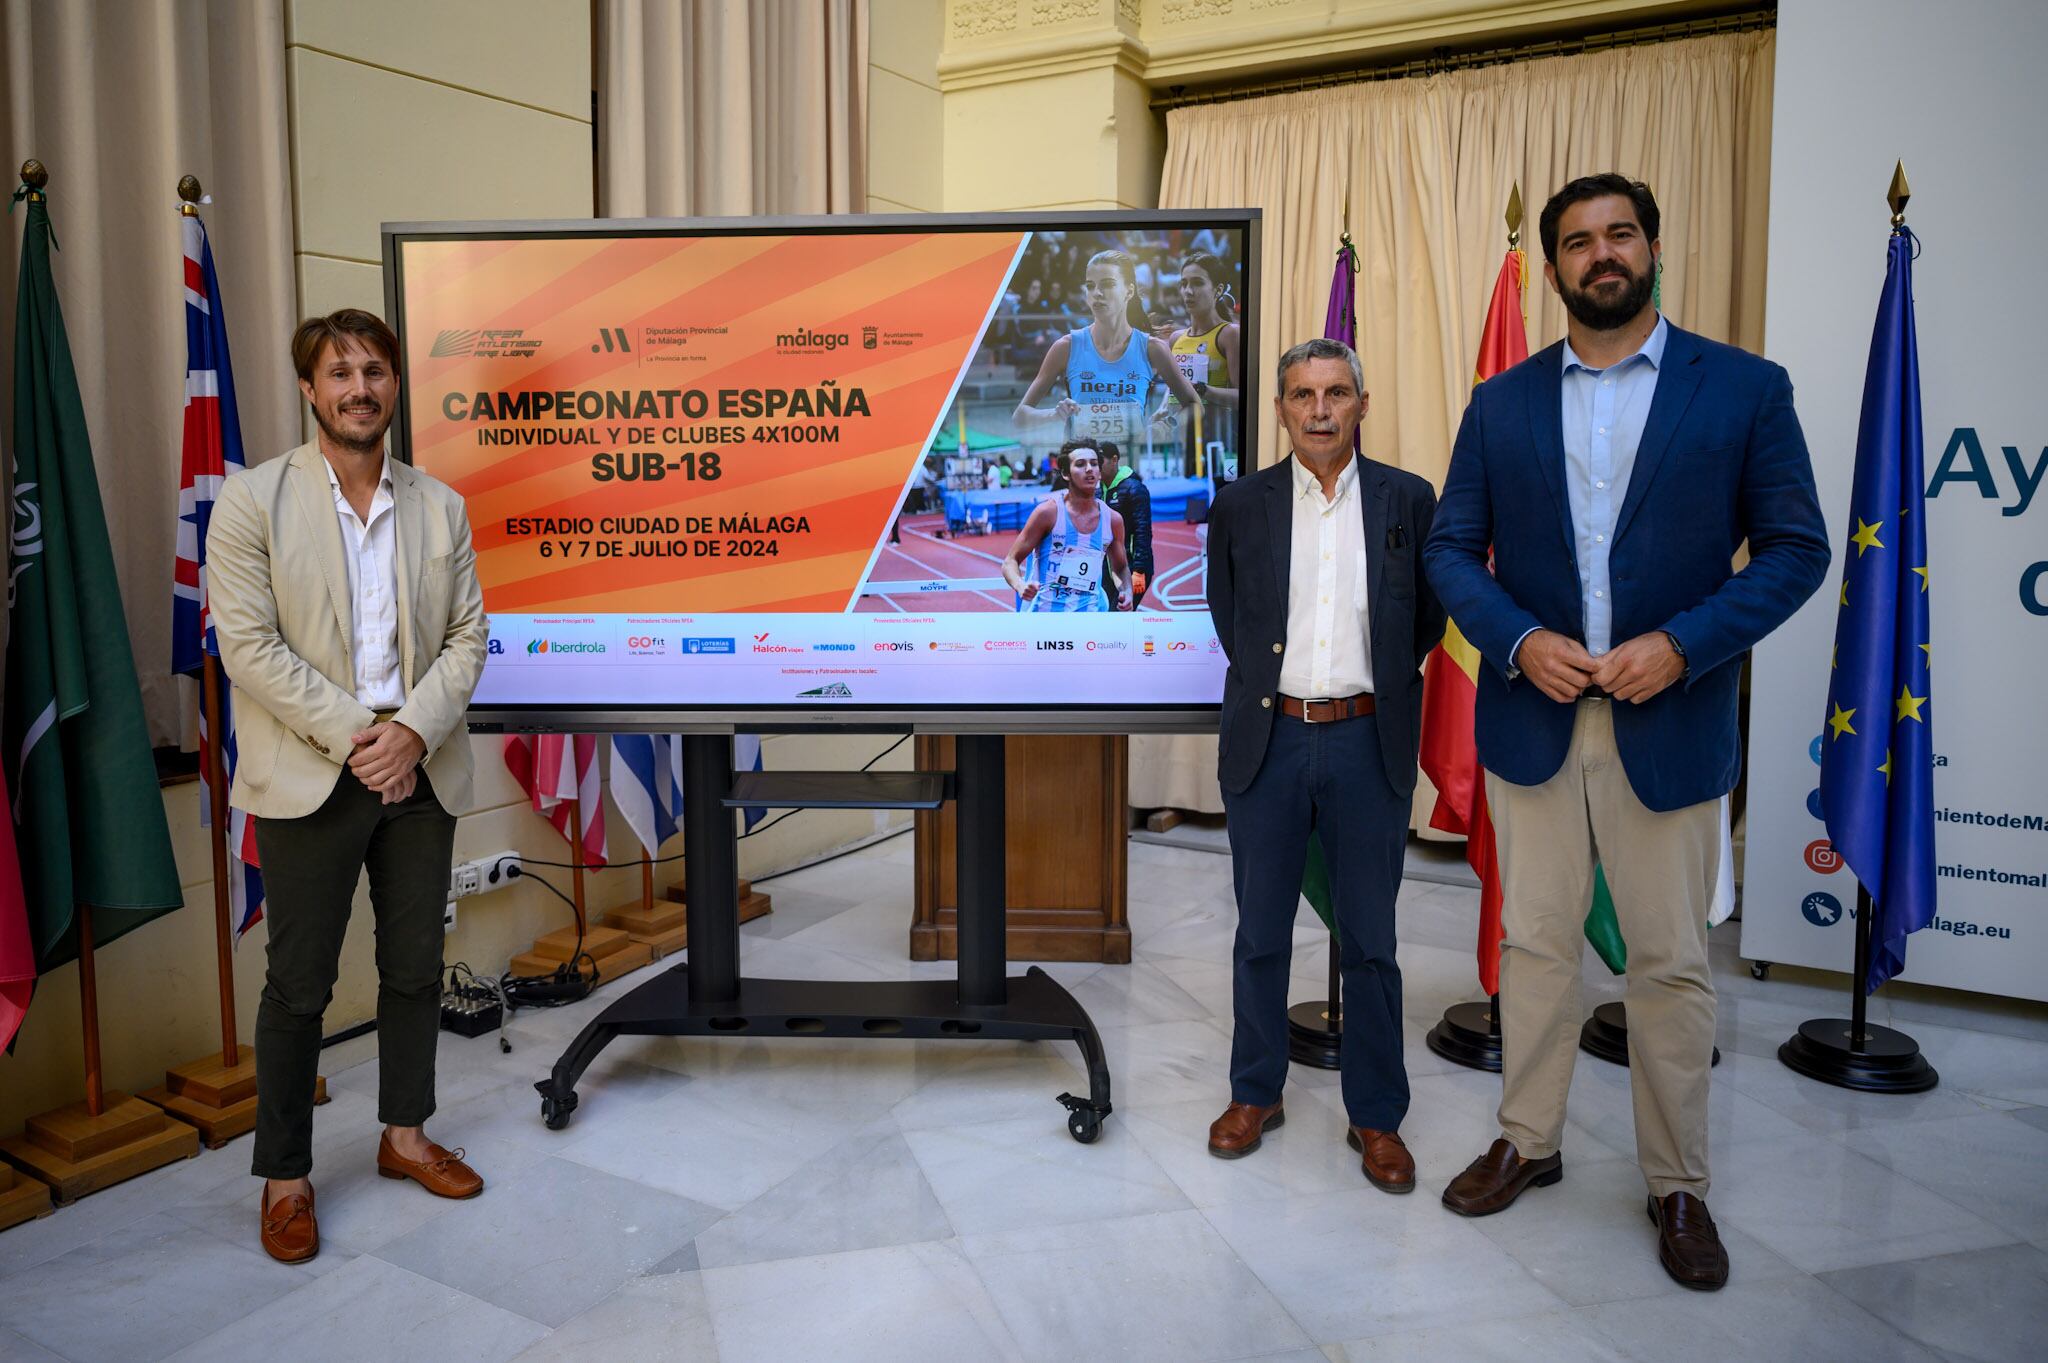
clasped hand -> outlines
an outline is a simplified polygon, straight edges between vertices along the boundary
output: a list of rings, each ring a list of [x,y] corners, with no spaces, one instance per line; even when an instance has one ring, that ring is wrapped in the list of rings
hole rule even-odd
[[[425,749],[424,740],[406,725],[391,721],[380,721],[352,736],[353,751],[348,760],[349,769],[367,787],[380,795],[384,804],[398,803],[410,797],[416,788],[418,766]]]
[[[1540,629],[1527,636],[1516,655],[1515,666],[1546,695],[1562,704],[1576,701],[1589,686],[1600,689],[1616,700],[1642,704],[1682,677],[1685,663],[1663,631],[1652,631],[1623,643],[1596,660],[1578,641],[1555,631]]]

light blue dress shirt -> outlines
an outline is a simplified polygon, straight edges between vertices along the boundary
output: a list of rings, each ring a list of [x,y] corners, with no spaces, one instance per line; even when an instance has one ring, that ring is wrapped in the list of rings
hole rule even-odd
[[[1613,535],[1653,397],[1669,331],[1668,322],[1660,315],[1656,326],[1636,353],[1602,370],[1589,367],[1573,352],[1568,339],[1563,346],[1561,413],[1569,507],[1573,523],[1588,653],[1597,658],[1612,648],[1612,592],[1609,563]]]

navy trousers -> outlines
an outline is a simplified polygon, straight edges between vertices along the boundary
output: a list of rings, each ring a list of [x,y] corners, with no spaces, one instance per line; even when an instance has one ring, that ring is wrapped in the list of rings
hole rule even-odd
[[[1233,951],[1235,1024],[1231,1064],[1231,1101],[1267,1106],[1279,1101],[1288,1066],[1286,1008],[1292,941],[1310,830],[1318,831],[1325,851],[1338,933],[1342,1000],[1341,1077],[1350,1123],[1375,1130],[1398,1131],[1410,1101],[1403,1057],[1401,976],[1396,960],[1395,905],[1403,868],[1410,801],[1393,790],[1385,775],[1376,725],[1369,716],[1319,725],[1280,714],[1258,774],[1244,793],[1225,796],[1239,922]]]

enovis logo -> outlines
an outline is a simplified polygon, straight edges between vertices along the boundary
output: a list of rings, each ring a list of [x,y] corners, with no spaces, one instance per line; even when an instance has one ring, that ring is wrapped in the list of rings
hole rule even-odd
[[[532,655],[576,654],[604,654],[607,650],[606,645],[600,642],[581,641],[571,642],[550,641],[545,639],[534,639],[527,644],[526,652]]]

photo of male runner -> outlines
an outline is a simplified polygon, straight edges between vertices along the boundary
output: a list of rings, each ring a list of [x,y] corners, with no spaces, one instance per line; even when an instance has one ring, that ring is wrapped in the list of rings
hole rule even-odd
[[[1057,454],[1059,471],[1068,486],[1035,506],[1002,563],[1001,574],[1020,598],[1019,611],[1076,612],[1108,610],[1101,584],[1106,566],[1116,584],[1116,610],[1129,611],[1133,602],[1122,518],[1100,500],[1101,460],[1097,448],[1088,441],[1068,441]],[[1032,559],[1033,574],[1027,578],[1023,565],[1026,558]]]

